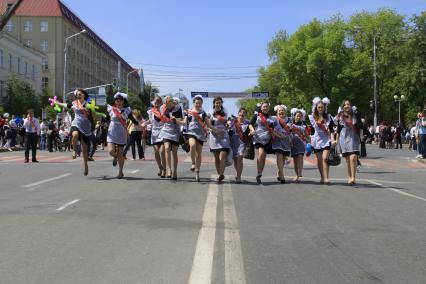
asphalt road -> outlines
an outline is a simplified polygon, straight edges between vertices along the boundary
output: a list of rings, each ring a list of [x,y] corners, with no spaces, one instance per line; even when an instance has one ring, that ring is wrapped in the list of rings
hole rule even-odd
[[[217,185],[211,155],[205,148],[201,183],[194,183],[188,156],[180,151],[178,181],[159,179],[149,147],[146,160],[126,161],[124,180],[114,179],[117,173],[105,151],[99,151],[90,165],[89,177],[84,177],[81,159],[72,160],[70,152],[38,153],[39,164],[23,164],[23,152],[0,152],[0,283],[327,283],[426,283],[426,165],[414,160],[415,153],[404,150],[380,150],[370,145],[368,159],[363,159],[356,187],[346,186],[345,163],[331,169],[332,185],[319,185],[319,175],[314,160],[306,159],[302,183],[292,183],[293,171],[292,165],[286,166],[285,173],[288,183],[283,185],[276,182],[273,156],[269,156],[261,186],[255,183],[256,168],[254,162],[245,160],[243,184],[233,183],[234,168],[227,168],[225,182]]]

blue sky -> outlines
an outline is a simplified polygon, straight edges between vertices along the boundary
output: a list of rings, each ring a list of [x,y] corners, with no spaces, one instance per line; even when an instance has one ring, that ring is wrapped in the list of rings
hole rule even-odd
[[[178,1],[164,0],[141,1],[137,0],[63,0],[63,2],[125,59],[133,66],[144,69],[145,78],[160,88],[161,93],[177,93],[180,88],[188,96],[191,91],[231,92],[243,91],[257,84],[256,71],[258,66],[268,65],[266,50],[267,44],[279,29],[283,29],[291,34],[301,25],[308,23],[314,18],[325,20],[338,13],[347,18],[352,14],[363,10],[372,11],[385,7],[394,9],[400,14],[410,16],[426,10],[426,1],[414,0],[398,1],[394,0],[322,1],[248,0],[182,0]],[[226,107],[235,111],[235,101],[229,101]],[[240,78],[235,81],[230,78]]]

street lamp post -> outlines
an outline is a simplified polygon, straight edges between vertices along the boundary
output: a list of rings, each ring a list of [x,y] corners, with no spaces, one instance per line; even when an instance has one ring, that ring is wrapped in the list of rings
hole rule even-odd
[[[86,30],[84,29],[79,32],[70,36],[65,39],[64,57],[64,73],[63,90],[63,103],[65,103],[66,95],[66,84],[67,66],[67,44],[68,40],[79,35],[83,33],[86,33]]]
[[[377,124],[377,81],[377,74],[376,55],[376,34],[374,34],[373,37],[373,71],[374,85],[373,89],[374,107],[374,122],[373,120],[374,126],[374,131],[376,130]]]
[[[398,101],[398,111],[399,109],[398,115],[399,113],[398,118],[398,123],[400,127],[401,125],[401,100],[402,102],[405,98],[404,95],[401,95],[399,98],[397,94],[396,96],[395,94],[394,99],[397,103]]]
[[[126,78],[126,92],[128,95],[129,91],[129,75],[134,72],[137,72],[138,70],[139,69],[136,69],[132,70],[133,71],[127,73]]]

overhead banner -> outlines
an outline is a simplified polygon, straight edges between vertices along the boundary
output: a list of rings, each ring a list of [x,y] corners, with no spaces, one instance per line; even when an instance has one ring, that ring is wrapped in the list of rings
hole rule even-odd
[[[253,98],[257,99],[264,98],[268,98],[269,96],[269,92],[254,92],[250,93],[246,92],[191,92],[191,97],[193,98],[196,96],[200,96],[204,98],[213,98],[217,97],[228,98]]]

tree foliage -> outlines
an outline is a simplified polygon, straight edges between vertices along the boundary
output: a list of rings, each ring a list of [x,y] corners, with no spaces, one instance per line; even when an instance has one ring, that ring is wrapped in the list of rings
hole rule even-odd
[[[16,76],[12,76],[7,80],[6,87],[6,92],[7,94],[4,100],[4,108],[8,113],[20,115],[26,113],[29,108],[34,109],[36,115],[39,116],[41,115],[41,108],[40,99],[33,88],[26,82],[21,80]]]
[[[291,35],[282,30],[277,32],[275,37],[268,43],[267,52],[270,62],[268,66],[259,68],[258,72],[259,76],[257,85],[252,88],[253,91],[269,91],[270,95],[269,101],[273,104],[283,103],[290,107],[303,107],[309,111],[313,97],[330,97],[332,104],[330,110],[334,113],[344,99],[350,99],[371,122],[373,113],[369,107],[369,103],[373,98],[373,46],[376,45],[377,86],[378,109],[379,119],[394,122],[398,117],[398,111],[393,111],[397,106],[393,97],[403,95],[408,99],[402,103],[403,113],[407,113],[407,121],[413,119],[413,114],[422,108],[426,98],[426,12],[408,19],[391,9],[381,9],[374,13],[364,11],[355,14],[345,21],[339,14],[325,21],[314,19],[308,24],[300,26],[298,30]],[[255,102],[243,99],[239,104],[251,110],[255,106]]]

